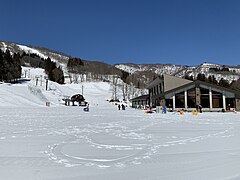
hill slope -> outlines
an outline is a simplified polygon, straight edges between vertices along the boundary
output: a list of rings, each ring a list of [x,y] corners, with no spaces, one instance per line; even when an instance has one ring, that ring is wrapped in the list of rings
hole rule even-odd
[[[33,68],[29,69],[24,67],[23,69],[28,71],[29,73],[26,78],[22,79],[21,83],[17,84],[13,84],[3,83],[0,84],[0,107],[24,107],[41,106],[45,106],[46,102],[50,102],[52,106],[61,106],[63,102],[62,103],[62,99],[66,96],[71,96],[75,94],[80,94],[83,92],[85,99],[92,104],[96,104],[102,102],[111,97],[110,84],[106,82],[85,82],[80,84],[82,85],[76,84],[70,84],[60,85],[54,82],[48,81],[48,88],[46,91],[46,81],[43,79],[36,80],[36,75],[44,77],[45,75],[43,69]]]
[[[150,71],[155,73],[159,75],[162,74],[167,74],[181,77],[185,77],[186,75],[195,77],[196,78],[199,73],[207,75],[205,76],[207,77],[213,75],[218,81],[222,78],[227,80],[230,82],[234,80],[238,80],[240,77],[240,66],[232,66],[216,64],[208,63],[203,63],[203,64],[196,66],[188,66],[169,64],[117,64],[116,67],[125,71],[131,74],[133,74],[137,72],[148,72]]]
[[[129,84],[132,83],[137,87],[145,87],[155,76],[163,74],[167,74],[181,77],[190,76],[196,78],[199,73],[205,74],[207,78],[209,76],[214,76],[218,82],[222,78],[230,82],[236,80],[240,78],[240,66],[232,66],[224,65],[209,63],[204,63],[197,66],[178,65],[170,64],[116,64],[115,66],[98,61],[83,60],[84,66],[78,74],[86,74],[91,79],[99,79],[101,80],[106,79],[104,75],[115,75],[120,77],[124,76],[122,71],[126,72],[124,81],[128,82]],[[26,52],[27,53],[34,53],[38,55],[42,58],[50,57],[54,61],[62,68],[66,77],[73,76],[77,79],[82,79],[73,74],[69,73],[67,66],[68,60],[72,57],[43,47],[27,46],[9,42],[4,41],[0,41],[0,48],[3,50],[9,49],[13,53],[19,52],[20,53]],[[127,75],[130,78],[126,79]],[[73,82],[71,80],[66,82]]]

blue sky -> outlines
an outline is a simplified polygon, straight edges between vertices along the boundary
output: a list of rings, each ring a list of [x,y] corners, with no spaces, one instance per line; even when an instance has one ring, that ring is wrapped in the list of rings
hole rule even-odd
[[[206,62],[233,65],[240,65],[240,1],[236,0],[43,0],[39,1],[27,0],[0,0],[1,8],[1,16],[0,39],[28,45],[42,46],[50,49],[55,50],[77,57],[90,60],[98,60],[113,64],[118,63],[159,63],[163,64],[167,63],[185,65],[196,65]]]

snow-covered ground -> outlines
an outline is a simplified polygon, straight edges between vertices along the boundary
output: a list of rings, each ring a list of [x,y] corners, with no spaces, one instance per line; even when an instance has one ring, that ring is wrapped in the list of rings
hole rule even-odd
[[[74,85],[58,85],[50,82],[49,91],[44,91],[45,84],[35,86],[36,81],[32,80],[12,85],[0,83],[0,179],[9,180],[82,180],[130,179],[145,179],[149,180],[158,179],[170,180],[181,179],[192,179],[196,180],[209,179],[240,179],[240,113],[204,113],[197,115],[187,113],[180,115],[170,113],[166,114],[146,114],[142,111],[129,108],[119,111],[116,106],[106,101],[111,95],[109,83],[97,82]],[[85,98],[90,104],[90,112],[84,112],[83,107],[75,106],[68,107],[61,105],[60,101],[63,95],[71,95],[82,92],[82,85]],[[51,101],[50,107],[45,106],[45,101]]]

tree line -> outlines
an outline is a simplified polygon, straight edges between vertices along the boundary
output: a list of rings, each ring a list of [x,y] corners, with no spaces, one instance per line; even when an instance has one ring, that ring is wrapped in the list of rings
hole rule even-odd
[[[52,60],[48,57],[45,61],[45,72],[48,76],[49,80],[56,82],[60,84],[64,84],[64,74],[60,66],[58,68],[55,62],[51,61]]]
[[[60,66],[57,67],[56,63],[52,61],[49,57],[46,59],[42,58],[38,55],[33,53],[28,54],[24,52],[22,54],[18,53],[10,54],[12,53],[8,50],[4,51],[0,50],[0,81],[11,82],[16,82],[20,77],[21,79],[22,70],[21,66],[27,66],[37,68],[43,68],[48,76],[49,80],[56,82],[60,84],[64,84],[64,74]]]
[[[137,72],[133,74],[131,74],[125,71],[119,69],[112,65],[107,64],[103,62],[93,61],[86,61],[79,58],[69,58],[67,65],[67,67],[70,79],[70,82],[78,83],[79,79],[82,83],[83,79],[84,75],[85,75],[87,80],[99,80],[106,81],[110,82],[111,81],[116,77],[120,78],[124,83],[128,84],[140,89],[144,89],[146,85],[147,84],[152,80],[154,75],[158,76],[155,73],[151,72]]]
[[[17,80],[17,79],[21,78],[21,72],[22,70],[20,60],[20,54],[16,53],[15,52],[12,56],[9,50],[6,50],[4,53],[0,48],[0,81],[11,82],[16,82]]]
[[[199,73],[195,79],[192,75],[190,77],[187,73],[184,78],[190,80],[194,81],[195,80],[203,81],[206,82],[220,86],[228,88],[236,89],[233,87],[237,86],[234,84],[237,84],[237,81],[239,84],[239,80],[235,81],[233,80],[231,83],[227,80],[223,78],[221,78],[218,82],[216,79],[214,75],[210,75],[207,77],[206,78],[205,74]]]

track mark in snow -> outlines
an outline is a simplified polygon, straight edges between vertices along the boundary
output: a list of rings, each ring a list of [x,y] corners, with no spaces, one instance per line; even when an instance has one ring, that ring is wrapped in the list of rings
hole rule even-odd
[[[52,161],[63,165],[67,167],[72,167],[81,165],[102,168],[107,168],[114,167],[123,168],[128,166],[137,165],[144,163],[153,161],[156,162],[158,158],[156,158],[162,149],[170,148],[174,146],[184,146],[213,138],[225,138],[234,136],[230,131],[234,128],[230,127],[226,129],[215,129],[205,134],[199,130],[199,136],[194,137],[188,136],[184,136],[174,133],[164,137],[164,135],[158,136],[155,131],[150,131],[156,127],[160,127],[168,123],[176,124],[185,123],[186,125],[191,124],[201,124],[196,121],[189,121],[177,122],[170,120],[164,119],[161,121],[153,119],[153,116],[148,116],[146,120],[138,120],[134,119],[128,122],[121,121],[108,123],[104,123],[88,124],[81,127],[79,126],[69,126],[61,130],[50,132],[57,135],[63,135],[67,137],[73,137],[67,140],[54,145],[50,145],[46,153]],[[136,121],[139,126],[135,126]],[[151,134],[145,132],[153,132]]]
[[[72,126],[65,129],[61,132],[54,132],[57,134],[64,134],[68,136],[74,136],[71,140],[66,141],[56,144],[48,146],[48,150],[45,152],[49,157],[49,159],[57,163],[64,164],[66,166],[73,165],[87,165],[96,166],[100,168],[106,168],[116,166],[124,167],[128,164],[141,164],[141,162],[135,160],[137,159],[140,160],[143,155],[148,144],[149,135],[145,135],[142,133],[139,134],[132,129],[129,129],[119,123],[112,124],[111,122],[106,124],[99,124],[91,125],[89,124],[82,128]],[[116,139],[113,145],[111,142],[105,143],[100,139],[110,139],[112,142],[112,139]],[[85,152],[81,153],[81,149],[87,149],[88,154]],[[70,149],[76,149],[73,151]],[[98,156],[95,156],[97,152]]]

